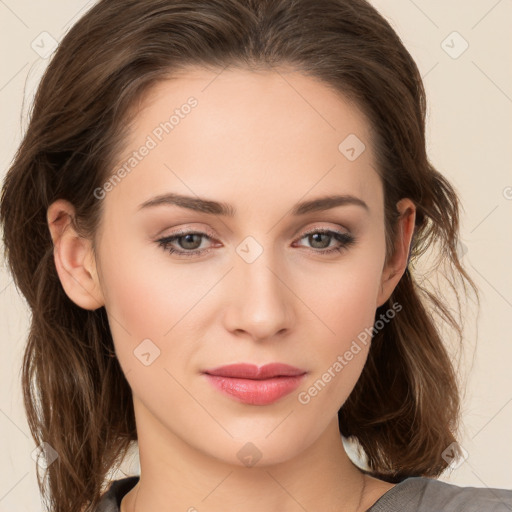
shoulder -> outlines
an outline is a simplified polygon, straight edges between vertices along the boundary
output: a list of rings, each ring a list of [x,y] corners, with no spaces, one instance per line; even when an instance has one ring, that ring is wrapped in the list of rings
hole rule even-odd
[[[426,482],[424,491],[420,503],[424,507],[420,510],[426,510],[433,505],[438,507],[442,510],[451,511],[463,510],[466,512],[479,512],[484,510],[490,512],[510,512],[512,509],[512,489],[502,489],[486,487],[463,487],[433,479],[425,478]]]
[[[139,481],[139,476],[132,476],[112,481],[102,497],[97,507],[94,512],[119,512],[121,500],[135,485]]]
[[[512,489],[503,489],[483,487],[464,487],[425,477],[410,477],[397,484],[381,497],[367,512],[391,512],[397,510],[404,512],[508,512],[512,511]]]

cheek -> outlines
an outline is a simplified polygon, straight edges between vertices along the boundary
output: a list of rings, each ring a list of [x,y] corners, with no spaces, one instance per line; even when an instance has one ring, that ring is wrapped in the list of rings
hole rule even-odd
[[[174,265],[174,270],[165,263],[166,253],[157,247],[153,250],[123,242],[123,236],[111,237],[102,247],[102,287],[108,292],[105,297],[110,327],[120,363],[127,370],[133,367],[134,363],[141,364],[135,357],[139,346],[145,339],[152,342],[145,342],[151,351],[152,343],[157,347],[154,351],[160,350],[162,355],[172,349],[173,353],[167,356],[176,356],[181,349],[180,344],[170,344],[169,340],[178,333],[186,329],[193,333],[194,328],[187,323],[193,316],[193,307],[198,303],[208,287],[195,282],[192,271],[184,271],[184,266]]]
[[[361,252],[344,261],[338,265],[327,267],[320,272],[316,272],[314,277],[307,278],[306,287],[302,288],[304,281],[300,285],[303,290],[303,297],[308,298],[305,301],[312,311],[317,312],[323,326],[324,333],[333,339],[337,348],[344,345],[359,334],[364,329],[373,325],[381,276],[380,262],[370,256],[366,256]],[[327,348],[333,344],[327,343]]]
[[[358,380],[365,363],[371,343],[371,330],[374,323],[376,307],[376,299],[380,283],[380,263],[369,250],[368,254],[361,252],[356,257],[346,260],[338,266],[326,269],[316,278],[317,287],[312,288],[309,278],[309,289],[318,290],[308,296],[308,303],[313,311],[318,312],[321,322],[316,319],[311,323],[318,326],[317,343],[311,353],[311,360],[314,361],[315,372],[308,381],[301,403],[316,402],[314,408],[319,407],[335,414],[347,398]],[[320,278],[325,284],[319,288]]]

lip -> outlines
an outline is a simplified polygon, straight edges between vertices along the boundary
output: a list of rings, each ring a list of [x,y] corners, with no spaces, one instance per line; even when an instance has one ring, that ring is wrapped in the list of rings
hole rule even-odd
[[[306,371],[283,363],[270,363],[259,367],[253,364],[247,363],[237,363],[206,370],[203,372],[210,375],[228,377],[259,380],[282,376],[297,376],[306,373]]]
[[[252,405],[267,405],[275,402],[295,390],[300,384],[307,371],[281,363],[270,363],[261,367],[251,364],[242,363],[223,366],[207,370],[203,372],[208,381],[217,389],[240,402]]]

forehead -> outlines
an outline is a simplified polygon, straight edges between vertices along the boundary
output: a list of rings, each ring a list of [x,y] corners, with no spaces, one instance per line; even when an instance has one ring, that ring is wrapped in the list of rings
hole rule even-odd
[[[318,145],[322,135],[330,135],[326,143],[335,142],[352,130],[362,139],[368,141],[371,134],[369,123],[354,103],[339,91],[335,91],[329,84],[295,70],[286,68],[269,71],[255,71],[233,68],[215,71],[192,67],[175,73],[172,79],[159,82],[152,86],[139,104],[137,127],[139,131],[150,132],[155,126],[155,122],[161,123],[169,120],[173,113],[181,114],[180,110],[186,110],[185,114],[172,121],[176,128],[186,116],[191,118],[185,123],[198,132],[209,132],[209,140],[218,139],[217,134],[230,128],[241,136],[250,132],[252,142],[275,140],[280,128],[286,130],[279,134],[278,141],[285,140],[291,144],[299,136]],[[198,108],[187,109],[186,105],[193,98]],[[172,135],[180,135],[177,129]]]
[[[116,167],[125,166],[129,173],[109,196],[118,196],[138,204],[156,194],[170,192],[193,194],[233,202],[233,197],[258,196],[265,203],[273,202],[272,196],[295,203],[305,196],[323,195],[335,191],[365,197],[368,203],[379,200],[375,187],[380,183],[375,169],[368,121],[355,105],[323,82],[293,70],[255,71],[232,69],[214,71],[198,68],[191,68],[181,71],[171,78],[154,85],[142,99],[123,153]],[[145,146],[144,156],[126,165],[134,151],[140,153]]]

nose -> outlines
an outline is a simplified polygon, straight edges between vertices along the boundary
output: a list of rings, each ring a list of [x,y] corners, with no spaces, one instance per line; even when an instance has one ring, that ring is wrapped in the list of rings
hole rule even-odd
[[[293,305],[294,299],[294,294],[287,284],[287,276],[283,265],[277,265],[272,255],[272,250],[262,252],[258,258],[250,262],[236,256],[235,265],[224,285],[227,296],[224,317],[225,328],[231,332],[239,336],[245,335],[257,341],[262,341],[273,338],[277,335],[283,336],[295,322]]]

